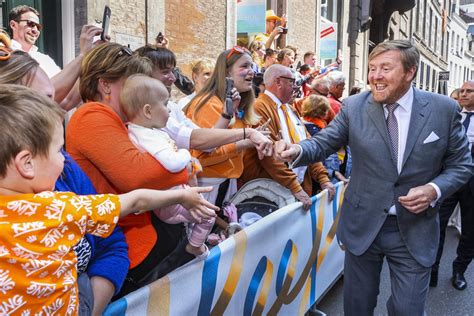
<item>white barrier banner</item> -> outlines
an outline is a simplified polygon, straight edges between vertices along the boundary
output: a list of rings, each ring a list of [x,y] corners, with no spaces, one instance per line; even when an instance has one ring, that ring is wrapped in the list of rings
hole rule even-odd
[[[261,314],[282,315],[303,315],[333,283],[343,270],[344,253],[335,235],[338,218],[338,211],[343,199],[345,187],[340,182],[336,187],[336,196],[332,202],[328,202],[326,191],[313,198],[313,204],[310,211],[304,211],[299,203],[294,203],[276,211],[238,233],[212,249],[209,257],[204,261],[194,261],[174,271],[165,277],[111,304],[104,315],[204,315],[257,315]]]

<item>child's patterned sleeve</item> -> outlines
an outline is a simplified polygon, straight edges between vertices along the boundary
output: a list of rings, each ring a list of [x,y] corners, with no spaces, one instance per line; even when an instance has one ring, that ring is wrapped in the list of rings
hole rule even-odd
[[[101,195],[73,196],[69,201],[72,206],[76,208],[76,212],[85,211],[87,217],[83,217],[77,223],[84,228],[86,233],[101,237],[106,237],[110,235],[118,222],[120,213],[120,203],[118,195],[106,194]]]

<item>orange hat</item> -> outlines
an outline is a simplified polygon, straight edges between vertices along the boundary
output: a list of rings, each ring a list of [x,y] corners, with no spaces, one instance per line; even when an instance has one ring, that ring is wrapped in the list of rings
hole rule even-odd
[[[282,19],[275,14],[273,10],[267,10],[266,13],[266,21],[271,20],[282,21]]]

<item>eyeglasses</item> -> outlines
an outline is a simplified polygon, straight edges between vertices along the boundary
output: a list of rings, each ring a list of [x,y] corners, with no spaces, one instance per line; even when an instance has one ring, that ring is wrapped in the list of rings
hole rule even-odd
[[[474,93],[474,89],[460,89],[459,92],[460,94],[469,93]]]
[[[41,24],[34,22],[36,21],[28,20],[17,20],[18,23],[22,22],[26,22],[26,25],[31,28],[32,28],[36,27],[38,31],[41,31],[43,27]]]
[[[288,79],[294,86],[296,79],[292,77],[281,76],[277,78],[281,78]]]
[[[233,49],[232,47],[226,57],[226,61],[230,61],[229,60],[233,54],[238,54],[240,55],[245,53],[250,54],[249,50],[244,47],[238,46],[234,46]]]
[[[11,55],[11,51],[7,48],[3,47],[0,47],[0,61],[8,60],[9,59]]]

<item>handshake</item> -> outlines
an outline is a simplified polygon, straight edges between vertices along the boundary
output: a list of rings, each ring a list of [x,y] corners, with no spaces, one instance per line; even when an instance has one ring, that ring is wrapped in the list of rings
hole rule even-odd
[[[254,143],[256,149],[258,153],[259,158],[262,159],[265,157],[273,157],[275,159],[286,162],[291,162],[295,160],[299,156],[301,151],[301,147],[299,145],[293,144],[283,140],[279,140],[274,143],[267,138],[266,141],[262,141],[260,144]]]

